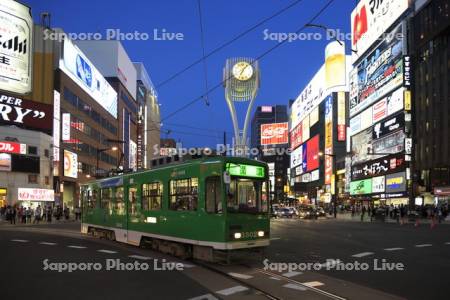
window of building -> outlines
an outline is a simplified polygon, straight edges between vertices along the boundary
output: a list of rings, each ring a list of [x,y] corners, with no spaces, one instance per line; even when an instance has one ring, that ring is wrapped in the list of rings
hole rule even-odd
[[[38,150],[36,146],[28,146],[28,154],[32,155],[36,155],[38,154]]]
[[[222,213],[221,190],[221,184],[220,177],[218,176],[214,176],[212,177],[208,177],[206,180],[205,197],[206,201],[206,211],[209,213]]]
[[[154,210],[159,210],[161,209],[163,190],[163,186],[160,182],[156,182],[152,183],[142,184],[142,209],[147,211]]]
[[[116,187],[115,192],[115,208],[116,214],[120,215],[124,215],[125,213],[124,193],[124,188],[122,187]]]
[[[38,175],[33,174],[29,174],[28,177],[28,183],[33,184],[37,184],[38,182]]]
[[[45,176],[45,185],[49,185],[49,176]]]
[[[198,198],[198,178],[191,178],[187,179],[174,180],[170,181],[170,209],[172,210],[183,211],[188,210],[192,211],[197,210]]]

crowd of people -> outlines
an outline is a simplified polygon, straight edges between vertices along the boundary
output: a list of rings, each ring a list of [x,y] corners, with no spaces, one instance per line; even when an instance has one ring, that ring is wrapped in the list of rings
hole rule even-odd
[[[38,224],[42,221],[44,222],[51,223],[54,217],[55,221],[65,220],[67,221],[71,219],[71,212],[69,207],[62,208],[60,205],[53,206],[49,205],[42,208],[39,204],[34,210],[31,206],[27,207],[16,205],[12,206],[10,205],[6,206],[0,207],[0,219],[4,220],[12,224],[17,224],[15,223],[24,224]],[[77,205],[73,211],[73,216],[75,220],[81,220],[81,210]]]

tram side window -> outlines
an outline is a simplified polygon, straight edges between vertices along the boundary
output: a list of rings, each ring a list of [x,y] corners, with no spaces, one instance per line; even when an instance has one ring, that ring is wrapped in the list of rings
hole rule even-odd
[[[220,178],[219,176],[215,176],[213,177],[208,177],[206,180],[206,211],[209,213],[222,213],[221,191],[220,193],[221,183]]]
[[[124,215],[125,213],[124,193],[124,188],[122,187],[116,187],[115,192],[115,208],[116,214],[120,215]]]
[[[142,206],[143,210],[149,211],[154,210],[160,210],[161,208],[163,190],[163,186],[160,182],[156,182],[152,183],[142,184]]]
[[[197,210],[198,202],[198,178],[191,178],[187,179],[174,180],[170,181],[170,209],[178,211],[192,211]]]
[[[112,199],[112,189],[110,188],[105,188],[101,189],[101,195],[100,208],[107,210],[109,213],[110,214],[112,213],[111,209],[112,207],[111,203]]]
[[[96,198],[93,197],[93,192],[96,192],[94,189],[94,191],[90,190],[84,190],[82,193],[82,195],[83,199],[82,199],[84,207],[88,208],[89,209],[95,208]],[[96,193],[95,194],[96,197]]]

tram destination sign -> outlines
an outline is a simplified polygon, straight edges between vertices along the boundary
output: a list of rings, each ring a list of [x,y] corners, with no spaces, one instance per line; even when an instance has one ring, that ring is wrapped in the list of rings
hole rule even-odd
[[[226,168],[230,175],[233,176],[249,177],[256,178],[264,178],[265,176],[265,171],[264,167],[251,165],[241,164],[227,163]]]

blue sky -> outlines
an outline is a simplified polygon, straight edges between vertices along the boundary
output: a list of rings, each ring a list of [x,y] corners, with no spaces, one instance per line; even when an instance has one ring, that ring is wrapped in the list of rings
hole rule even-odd
[[[198,6],[198,0],[167,1],[162,0],[140,1],[132,0],[124,1],[88,0],[68,1],[46,0],[24,0],[23,2],[31,7],[34,19],[37,23],[41,12],[51,12],[52,27],[62,27],[65,32],[80,33],[94,33],[99,32],[104,36],[107,29],[118,29],[123,33],[136,31],[149,34],[150,39],[145,41],[126,41],[122,42],[132,61],[143,61],[155,86],[202,56]],[[260,62],[261,72],[261,87],[254,106],[263,105],[288,104],[289,99],[295,99],[324,61],[324,48],[328,41],[322,40],[298,40],[287,43],[265,56]],[[206,53],[294,1],[271,1],[245,0],[212,1],[201,0],[204,30],[205,48]],[[208,84],[211,88],[222,80],[222,71],[226,59],[235,56],[257,57],[275,45],[278,41],[264,40],[264,30],[269,33],[282,32],[293,32],[306,23],[329,0],[303,0],[303,1],[207,59]],[[230,115],[225,101],[223,88],[218,88],[209,95],[210,107],[200,101],[170,118],[163,121],[163,129],[171,129],[170,137],[182,141],[184,145],[190,147],[214,146],[222,141],[223,130],[229,132],[228,137],[231,137],[232,127]],[[205,92],[203,65],[199,64],[158,89],[163,119],[172,112]],[[357,1],[335,0],[316,22],[346,33],[350,32],[350,14]],[[185,38],[181,41],[157,41],[153,39],[155,29],[160,32],[164,29],[172,33],[182,33]],[[310,28],[303,32],[320,32],[320,29]],[[242,120],[243,111],[238,108]],[[202,128],[203,130],[194,129],[189,127]]]

